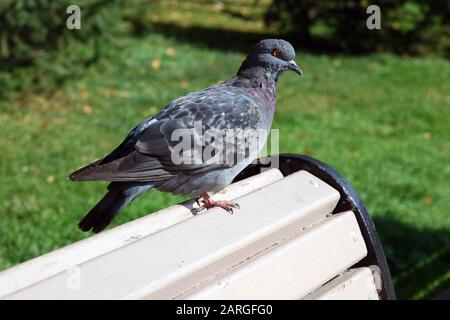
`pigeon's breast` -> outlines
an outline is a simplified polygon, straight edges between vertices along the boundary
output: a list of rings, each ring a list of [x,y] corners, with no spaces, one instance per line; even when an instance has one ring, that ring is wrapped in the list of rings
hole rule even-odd
[[[258,88],[252,89],[250,93],[251,93],[252,99],[255,104],[258,108],[261,116],[261,124],[267,129],[271,127],[271,123],[274,115],[276,104],[275,87],[270,87],[262,88]]]
[[[271,80],[267,82],[267,90],[266,92],[267,98],[269,101],[270,107],[271,107],[273,112],[274,112],[276,104],[276,93],[275,95],[276,86],[275,81]]]

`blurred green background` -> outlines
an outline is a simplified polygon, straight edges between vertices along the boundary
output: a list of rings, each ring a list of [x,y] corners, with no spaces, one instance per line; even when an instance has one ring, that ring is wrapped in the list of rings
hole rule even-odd
[[[280,152],[301,153],[311,155],[331,165],[349,179],[365,201],[378,229],[389,263],[399,298],[416,299],[429,298],[450,285],[450,114],[449,12],[447,1],[319,1],[260,0],[214,1],[203,0],[61,1],[6,0],[0,3],[0,176],[0,270],[88,236],[77,229],[77,223],[105,192],[106,183],[70,183],[66,178],[71,171],[103,156],[116,146],[135,124],[156,113],[171,100],[190,91],[201,89],[233,76],[246,54],[257,41],[267,37],[283,37],[293,42],[297,50],[297,61],[306,75],[300,80],[293,74],[286,74],[280,79],[277,93],[278,105],[273,127],[280,130]],[[151,191],[127,208],[112,224],[118,225],[177,202],[183,198]],[[379,4],[382,13],[381,30],[367,30],[365,8],[370,4]],[[68,30],[66,9],[71,3],[81,6],[81,30]]]

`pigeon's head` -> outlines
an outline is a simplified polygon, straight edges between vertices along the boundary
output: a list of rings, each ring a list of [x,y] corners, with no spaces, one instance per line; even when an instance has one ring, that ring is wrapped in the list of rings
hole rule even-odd
[[[263,69],[268,74],[276,79],[281,73],[287,70],[291,70],[302,76],[302,71],[295,62],[295,50],[289,42],[281,39],[265,39],[258,43],[244,61],[239,69],[238,74],[243,74],[250,75],[259,69]]]

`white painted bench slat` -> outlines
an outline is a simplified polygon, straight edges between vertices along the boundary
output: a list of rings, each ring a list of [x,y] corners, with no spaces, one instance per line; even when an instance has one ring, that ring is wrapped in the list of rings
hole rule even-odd
[[[238,267],[200,288],[195,289],[181,298],[198,299],[299,299],[339,274],[366,256],[367,252],[365,244],[353,212],[349,211],[335,215],[312,227],[299,233],[293,238],[282,242],[266,253]]]
[[[45,298],[68,299],[108,299],[175,298],[197,286],[225,273],[233,267],[262,252],[299,231],[323,220],[332,212],[339,199],[339,192],[306,171],[299,171],[261,188],[256,192],[251,192],[238,199],[241,208],[232,216],[217,208],[212,209],[191,219],[183,219],[160,232],[151,233],[132,242],[118,247],[94,258],[79,263],[80,286],[75,288],[67,284],[74,275],[63,271],[32,285],[10,294],[5,297],[11,299]],[[328,243],[313,251],[334,255],[329,248],[333,243]],[[348,213],[336,218],[330,218],[329,222],[355,218]],[[313,272],[317,272],[317,266],[308,262],[303,264]],[[353,259],[361,258],[362,250]],[[361,236],[356,232],[356,239]],[[90,244],[94,247],[97,242]]]
[[[304,298],[306,300],[379,300],[379,298],[371,268],[366,267],[354,269],[349,270],[329,282],[309,295]]]

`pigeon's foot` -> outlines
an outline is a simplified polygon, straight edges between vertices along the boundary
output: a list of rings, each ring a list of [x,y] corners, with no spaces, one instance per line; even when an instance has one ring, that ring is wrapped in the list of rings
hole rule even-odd
[[[237,203],[230,201],[221,200],[217,201],[211,200],[213,201],[207,202],[209,203],[204,202],[203,206],[207,209],[215,207],[219,207],[225,210],[229,213],[232,214],[234,213],[233,209],[240,209],[239,205]]]
[[[192,212],[197,213],[205,209],[209,209],[215,207],[219,207],[227,211],[228,213],[233,214],[233,208],[237,209],[241,209],[237,203],[231,201],[219,200],[213,200],[207,193],[203,193],[201,197],[198,201],[200,207],[197,208]]]

